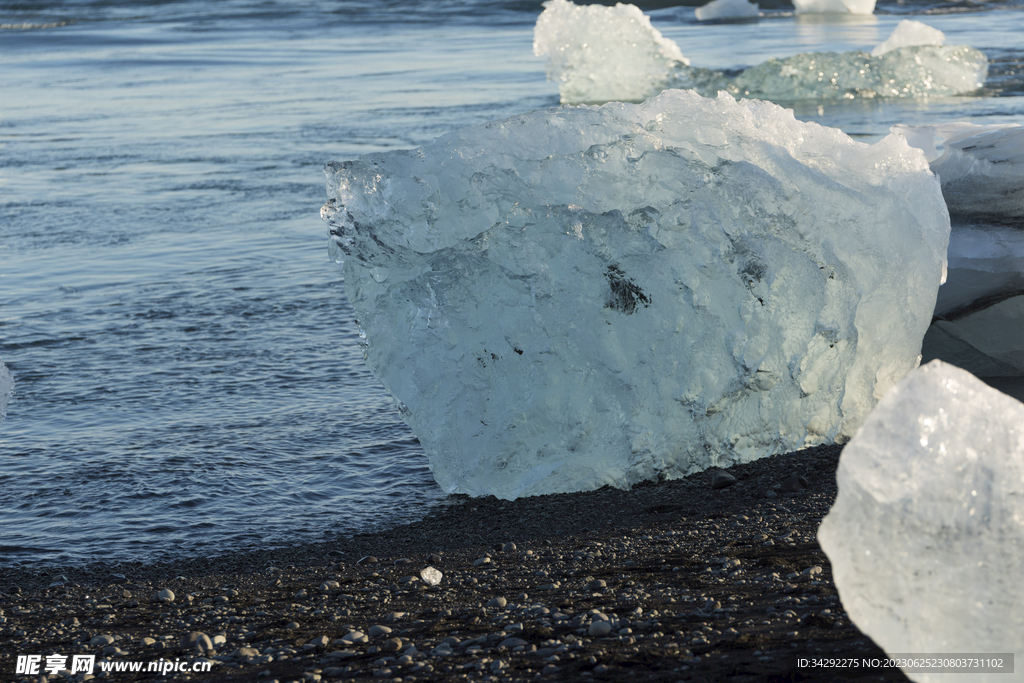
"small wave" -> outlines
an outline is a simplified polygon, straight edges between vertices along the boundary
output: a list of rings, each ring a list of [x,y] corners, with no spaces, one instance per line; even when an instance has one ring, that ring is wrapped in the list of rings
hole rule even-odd
[[[59,22],[35,23],[28,22],[16,23],[0,23],[0,30],[26,30],[45,29],[63,27],[75,23],[72,21],[57,21]]]

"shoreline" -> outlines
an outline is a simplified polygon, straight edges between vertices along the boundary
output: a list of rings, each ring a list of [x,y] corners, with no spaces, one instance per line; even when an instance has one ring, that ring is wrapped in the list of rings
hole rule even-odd
[[[16,655],[83,654],[112,662],[213,662],[210,673],[109,673],[98,677],[113,680],[271,681],[360,680],[420,681],[569,679],[669,681],[850,680],[907,681],[898,669],[846,673],[796,668],[795,657],[884,657],[883,653],[847,619],[814,534],[836,495],[834,475],[841,447],[821,446],[728,468],[737,481],[726,488],[712,489],[713,469],[679,480],[640,484],[629,491],[613,489],[505,501],[464,497],[425,519],[377,533],[280,548],[166,562],[37,569],[26,567],[0,569],[0,608],[2,612],[0,670],[10,680],[39,681],[39,676],[15,675]],[[427,586],[419,573],[429,565],[444,573],[439,586]],[[173,601],[154,600],[164,589],[174,593]]]

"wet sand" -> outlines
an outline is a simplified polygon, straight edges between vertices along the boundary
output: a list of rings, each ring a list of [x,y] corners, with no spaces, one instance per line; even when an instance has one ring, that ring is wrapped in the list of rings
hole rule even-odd
[[[832,580],[829,563],[816,541],[816,529],[834,499],[839,447],[819,447],[727,469],[738,481],[727,488],[712,489],[713,469],[681,480],[642,484],[629,492],[613,489],[504,501],[454,496],[430,518],[387,531],[292,547],[152,564],[135,563],[35,570],[30,567],[0,569],[1,665],[4,680],[39,681],[39,676],[15,675],[16,654],[91,654],[112,663],[165,661],[183,666],[210,661],[210,673],[108,673],[107,680],[281,681],[350,680],[433,681],[467,680],[818,681],[907,681],[898,670],[829,671],[798,666],[799,657],[880,657],[883,653],[847,619]],[[428,586],[420,574],[429,565],[443,573],[439,586]],[[783,481],[805,478],[798,491],[785,492]],[[173,591],[174,600],[156,600],[162,590]]]

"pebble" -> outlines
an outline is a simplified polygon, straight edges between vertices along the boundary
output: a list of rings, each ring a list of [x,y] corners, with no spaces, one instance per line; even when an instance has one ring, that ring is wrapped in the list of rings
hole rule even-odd
[[[358,565],[362,565],[366,564],[375,565],[379,563],[379,559],[374,556],[364,556],[355,563]]]
[[[779,489],[782,492],[798,492],[805,488],[809,488],[809,483],[805,476],[799,475],[792,475],[783,480]]]
[[[495,597],[488,601],[487,606],[492,607],[505,608],[507,605],[507,599],[503,597]]]
[[[732,475],[727,472],[719,470],[715,472],[712,479],[711,486],[712,489],[722,489],[733,485],[737,483],[737,479]]]
[[[153,600],[159,602],[174,602],[175,598],[174,592],[169,589],[163,589],[154,594]]]
[[[381,646],[381,650],[385,652],[396,652],[402,649],[403,641],[399,638],[391,638],[384,641],[384,642]]]
[[[474,567],[478,567],[486,565],[491,564],[492,561],[490,557],[485,556],[477,559],[472,563]]]
[[[502,547],[502,552],[516,552],[517,548],[516,544],[512,542],[506,542]]]
[[[115,642],[115,638],[113,636],[106,634],[101,635],[94,636],[89,642],[90,647],[102,647],[107,646]]]
[[[202,632],[193,631],[183,638],[180,645],[183,649],[190,650],[195,650],[204,653],[214,650],[214,646],[213,642],[208,635]]]
[[[371,637],[377,637],[390,634],[393,630],[389,627],[381,625],[375,625],[368,628],[367,634]]]
[[[606,636],[613,631],[612,624],[606,620],[601,620],[599,621],[595,621],[591,623],[588,629],[588,634],[593,637],[601,637]]]

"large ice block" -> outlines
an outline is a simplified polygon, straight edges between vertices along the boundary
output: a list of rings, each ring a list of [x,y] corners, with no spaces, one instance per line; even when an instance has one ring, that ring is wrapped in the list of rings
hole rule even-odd
[[[1024,406],[954,366],[935,361],[911,373],[882,399],[853,440],[844,448],[837,473],[839,497],[819,529],[818,540],[831,561],[834,580],[850,620],[889,654],[1012,653],[1024,653],[1024,584],[1019,573],[1024,565]],[[919,683],[948,681],[955,673],[907,673]],[[975,671],[965,677],[973,681],[1005,681],[1013,676]]]
[[[331,229],[331,254],[344,263],[345,289],[365,332],[365,361],[393,395],[428,456],[435,477],[446,491],[504,497],[592,489],[607,484],[622,487],[662,474],[671,477],[849,437],[885,391],[915,366],[944,270],[949,224],[937,183],[921,153],[895,134],[871,146],[854,141],[840,131],[797,121],[791,111],[766,102],[703,98],[690,91],[669,91],[644,103],[549,109],[450,133],[416,150],[381,153],[326,166],[329,200],[321,212]]]

